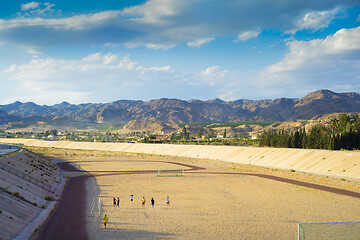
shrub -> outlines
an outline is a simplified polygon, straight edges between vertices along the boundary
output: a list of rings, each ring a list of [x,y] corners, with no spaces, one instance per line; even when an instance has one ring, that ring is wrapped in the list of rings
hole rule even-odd
[[[21,196],[19,192],[13,192],[12,195],[18,198]]]
[[[55,199],[51,196],[48,195],[43,198],[48,201],[52,201]]]

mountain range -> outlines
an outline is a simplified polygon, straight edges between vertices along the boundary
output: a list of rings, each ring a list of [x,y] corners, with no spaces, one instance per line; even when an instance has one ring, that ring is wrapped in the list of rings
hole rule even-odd
[[[348,112],[360,112],[360,94],[355,92],[336,93],[329,90],[318,90],[307,95],[301,98],[282,98],[271,100],[248,100],[244,99],[232,101],[224,101],[220,99],[216,99],[204,101],[198,100],[184,100],[163,98],[149,101],[133,100],[120,100],[108,103],[98,103],[72,104],[64,102],[50,106],[44,105],[38,105],[32,102],[23,103],[18,101],[7,105],[0,105],[0,124],[5,124],[13,122],[22,122],[27,123],[50,120],[75,121],[99,123],[124,124],[132,120],[145,120],[170,123],[219,122],[262,121],[272,121],[276,122],[315,118],[329,113]]]

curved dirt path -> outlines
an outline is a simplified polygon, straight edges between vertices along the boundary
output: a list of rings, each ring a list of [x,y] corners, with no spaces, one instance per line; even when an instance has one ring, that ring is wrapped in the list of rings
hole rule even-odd
[[[86,184],[85,186],[86,180],[92,175],[86,175],[82,176],[78,176],[70,178],[58,204],[54,212],[41,228],[36,238],[42,240],[61,240],[68,239],[85,240],[89,239],[87,234],[86,223],[87,216],[86,215]],[[72,171],[79,172],[81,171],[68,164],[57,164],[63,171]]]
[[[62,197],[57,207],[52,215],[43,226],[40,230],[37,238],[42,240],[51,239],[57,240],[68,239],[85,240],[89,239],[86,230],[86,191],[85,182],[90,177],[96,177],[112,175],[143,174],[157,173],[157,170],[139,170],[137,171],[91,171],[94,175],[88,175],[71,177],[62,195]],[[165,162],[168,163],[190,168],[183,171],[189,174],[220,174],[243,175],[254,176],[305,187],[333,193],[358,198],[360,198],[360,193],[336,188],[312,183],[269,175],[264,174],[248,173],[220,172],[202,172],[198,170],[206,170],[206,168],[174,162]],[[77,169],[68,162],[57,163],[62,170],[70,172],[88,172]],[[157,161],[146,161],[149,162],[159,162]]]

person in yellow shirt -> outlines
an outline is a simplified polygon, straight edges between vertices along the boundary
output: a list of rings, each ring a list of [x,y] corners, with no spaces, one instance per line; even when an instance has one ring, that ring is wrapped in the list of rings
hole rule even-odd
[[[104,226],[105,230],[104,228],[104,232],[106,229],[106,225],[108,221],[108,218],[106,214],[103,218]]]
[[[143,207],[146,201],[144,196],[142,199],[142,205]]]

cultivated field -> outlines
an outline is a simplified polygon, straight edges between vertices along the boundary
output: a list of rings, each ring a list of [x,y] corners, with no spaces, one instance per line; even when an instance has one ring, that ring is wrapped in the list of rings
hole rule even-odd
[[[87,180],[87,212],[90,212],[90,206],[93,199],[102,198],[101,217],[98,217],[95,208],[92,215],[87,217],[87,227],[90,239],[297,239],[297,222],[324,222],[355,221],[359,220],[360,203],[359,199],[248,175],[243,175],[246,168],[249,172],[259,170],[239,166],[236,170],[214,165],[210,161],[171,157],[165,157],[136,154],[109,153],[96,151],[62,150],[51,150],[51,155],[70,161],[83,170],[88,171],[96,177]],[[184,177],[157,177],[155,172],[140,172],[155,170],[159,168],[178,168],[177,162],[201,167],[205,169],[185,171]],[[101,218],[105,213],[109,218],[108,229],[104,232]],[[112,197],[120,198],[120,207],[113,206]],[[141,197],[146,197],[147,203],[142,208]],[[155,206],[151,207],[150,200],[153,196],[155,200]],[[170,196],[170,205],[166,205],[166,196]],[[130,203],[130,194],[134,194],[134,201]],[[307,176],[296,176],[303,178]]]

